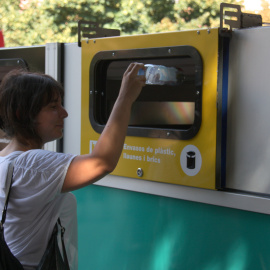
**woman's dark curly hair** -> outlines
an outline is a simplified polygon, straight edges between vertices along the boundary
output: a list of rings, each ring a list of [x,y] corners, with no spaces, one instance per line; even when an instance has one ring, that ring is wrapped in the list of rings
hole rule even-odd
[[[13,70],[6,75],[3,79],[0,86],[0,127],[6,134],[8,138],[12,138],[15,136],[28,140],[33,140],[39,143],[41,142],[41,138],[37,135],[35,127],[35,119],[41,109],[52,101],[56,96],[63,98],[64,90],[60,83],[48,75],[37,73],[33,73],[21,70]]]

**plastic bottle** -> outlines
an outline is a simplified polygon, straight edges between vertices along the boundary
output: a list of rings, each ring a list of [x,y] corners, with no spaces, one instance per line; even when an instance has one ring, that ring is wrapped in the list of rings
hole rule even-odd
[[[179,73],[177,69],[173,67],[168,67],[161,65],[159,65],[145,64],[146,70],[139,70],[138,75],[145,75],[146,77],[146,84],[151,85],[166,85],[164,84],[170,85],[174,85],[178,84],[178,73]]]

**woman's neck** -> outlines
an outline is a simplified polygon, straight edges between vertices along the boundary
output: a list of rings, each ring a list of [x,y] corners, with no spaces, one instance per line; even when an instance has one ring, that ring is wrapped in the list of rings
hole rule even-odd
[[[41,149],[42,147],[40,146],[35,142],[30,141],[32,142],[26,141],[28,142],[21,142],[23,141],[16,139],[18,138],[13,138],[7,146],[1,151],[0,152],[0,156],[6,156],[11,153],[17,151],[27,151],[33,149]]]

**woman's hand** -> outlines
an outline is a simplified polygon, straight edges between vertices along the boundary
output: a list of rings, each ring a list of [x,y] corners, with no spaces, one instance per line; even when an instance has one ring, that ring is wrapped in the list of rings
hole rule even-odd
[[[140,63],[131,63],[128,67],[123,76],[123,79],[121,85],[120,92],[118,98],[124,98],[126,102],[130,102],[131,104],[136,100],[140,93],[143,86],[145,85],[146,79],[144,75],[138,75],[139,70],[142,69],[146,70],[145,69],[144,65]]]

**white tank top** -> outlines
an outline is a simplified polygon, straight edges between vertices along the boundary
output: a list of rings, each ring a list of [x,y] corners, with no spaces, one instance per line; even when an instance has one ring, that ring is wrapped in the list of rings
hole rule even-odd
[[[4,203],[6,174],[8,165],[10,161],[16,158],[14,167],[13,180],[8,206],[6,220],[4,227],[4,233],[6,241],[11,251],[18,259],[24,267],[25,270],[32,270],[36,268],[45,250],[53,229],[53,228],[59,216],[62,224],[65,228],[65,245],[71,270],[75,270],[78,268],[77,247],[77,223],[76,200],[74,195],[70,193],[61,193],[62,186],[69,166],[75,155],[52,152],[38,149],[25,152],[16,151],[5,157],[0,157],[0,210],[2,211]]]

